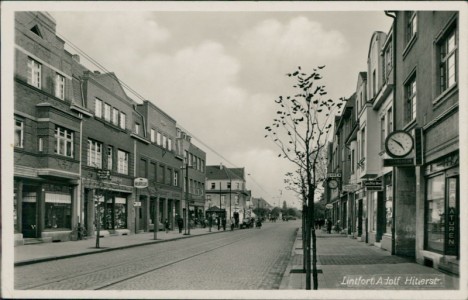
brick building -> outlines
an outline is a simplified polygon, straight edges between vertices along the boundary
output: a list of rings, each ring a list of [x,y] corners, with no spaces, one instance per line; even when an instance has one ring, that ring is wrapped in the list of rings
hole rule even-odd
[[[41,12],[18,12],[15,16],[15,34],[14,114],[15,122],[14,174],[14,200],[15,244],[23,244],[27,238],[45,241],[66,241],[72,239],[79,224],[87,229],[89,236],[95,235],[96,224],[100,224],[101,235],[137,233],[154,229],[155,204],[158,210],[159,229],[166,218],[174,226],[176,217],[184,214],[185,200],[182,188],[184,154],[180,142],[182,134],[175,120],[149,101],[139,104],[128,96],[116,75],[112,72],[104,73],[89,70],[80,63],[80,57],[64,50],[65,42],[56,35],[56,22],[49,14]],[[206,154],[187,139],[189,146],[189,157],[194,168],[189,170],[190,209],[194,212],[192,218],[203,215]],[[133,186],[135,178],[146,178],[149,184],[147,188],[138,189]]]

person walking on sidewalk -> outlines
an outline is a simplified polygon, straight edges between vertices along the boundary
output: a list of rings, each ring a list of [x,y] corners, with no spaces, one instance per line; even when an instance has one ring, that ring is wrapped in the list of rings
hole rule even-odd
[[[327,229],[327,233],[330,234],[331,234],[332,224],[331,220],[329,219],[326,220],[327,225],[326,223]]]
[[[165,224],[166,235],[169,231],[169,227],[170,227],[168,219],[165,219],[164,226]]]
[[[222,222],[223,231],[227,230],[226,229],[226,219],[227,218],[223,217]]]
[[[182,217],[179,216],[177,220],[178,227],[179,229],[179,233],[182,233],[183,225],[183,221]]]

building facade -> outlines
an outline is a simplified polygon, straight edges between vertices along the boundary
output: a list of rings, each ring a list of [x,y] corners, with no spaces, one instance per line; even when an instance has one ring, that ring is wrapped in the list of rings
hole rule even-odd
[[[458,45],[459,13],[450,11],[400,11],[386,14],[395,19],[388,35],[377,31],[371,38],[368,55],[368,71],[359,73],[355,106],[357,130],[353,130],[346,141],[347,148],[351,151],[348,165],[342,162],[349,160],[341,153],[344,130],[341,124],[346,120],[346,108],[335,124],[335,137],[329,148],[330,156],[328,162],[329,173],[339,172],[346,174],[341,168],[350,168],[350,179],[343,175],[343,184],[335,189],[327,188],[326,195],[329,204],[352,189],[354,193],[354,206],[349,202],[346,214],[356,221],[348,221],[348,234],[355,232],[352,236],[397,255],[413,258],[419,263],[459,274],[460,228],[459,222],[460,184],[459,180]],[[410,148],[401,156],[389,152],[389,143],[398,133],[409,136]],[[331,214],[334,222],[343,221],[344,209],[342,202],[335,202]]]
[[[251,216],[252,207],[251,196],[251,192],[246,187],[245,171],[244,168],[226,168],[221,164],[217,166],[206,166],[206,203],[205,208],[208,209],[215,207],[225,211],[226,218],[230,220],[233,218],[242,222],[243,218]]]
[[[175,120],[151,102],[146,100],[139,103],[129,97],[115,74],[111,72],[103,73],[89,70],[81,64],[79,55],[73,55],[64,49],[65,42],[56,35],[56,22],[49,14],[41,12],[18,12],[15,17],[14,121],[15,125],[14,166],[14,201],[15,245],[25,244],[29,238],[48,242],[73,240],[78,227],[85,227],[89,236],[94,236],[98,224],[101,235],[130,234],[154,230],[156,221],[160,231],[166,218],[173,228],[177,218],[185,215],[185,207],[189,207],[192,219],[204,214],[205,166],[206,154],[187,139],[189,155],[183,152],[181,141],[182,134]],[[184,157],[190,158],[189,181],[189,204],[185,200],[184,186]],[[141,179],[148,182],[148,187],[138,188],[134,182]]]

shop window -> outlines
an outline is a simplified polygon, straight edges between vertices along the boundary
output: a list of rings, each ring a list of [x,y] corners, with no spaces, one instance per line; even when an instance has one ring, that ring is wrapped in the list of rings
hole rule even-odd
[[[103,228],[108,230],[121,229],[127,228],[127,202],[126,198],[122,197],[115,197],[114,199],[112,198],[107,199],[103,219],[102,217],[103,224]]]
[[[87,158],[88,166],[101,169],[102,167],[102,144],[96,141],[88,139],[88,149]]]
[[[42,65],[38,62],[31,58],[28,58],[28,64],[27,62],[28,70],[28,75],[27,80],[28,84],[29,84],[39,89],[41,88],[41,77]]]
[[[386,209],[386,223],[385,232],[387,233],[391,233],[392,231],[393,217],[393,186],[391,185],[387,185],[386,188],[385,211]]]
[[[24,125],[23,121],[17,120],[15,120],[15,135],[14,137],[15,147],[22,148],[24,147],[24,143],[23,145],[24,139]]]
[[[50,229],[64,228],[69,229],[71,228],[71,195],[67,194],[53,193],[45,193],[45,228]]]
[[[444,203],[445,183],[445,175],[443,174],[428,179],[427,182],[426,219],[425,217],[426,225],[426,245],[427,249],[439,252],[443,252],[444,248],[445,226],[445,207]]]
[[[69,157],[73,157],[74,153],[73,152],[73,132],[67,129],[63,128],[59,126],[56,126],[55,133],[55,148],[54,152],[57,154]]]

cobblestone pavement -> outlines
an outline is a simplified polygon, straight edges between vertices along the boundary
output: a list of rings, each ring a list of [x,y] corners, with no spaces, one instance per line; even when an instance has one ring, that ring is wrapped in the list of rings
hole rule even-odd
[[[290,253],[297,224],[287,223],[266,224],[262,229],[252,229],[229,231],[220,234],[203,236],[115,251],[29,265],[15,268],[15,289],[53,290],[88,290],[95,289],[132,290],[163,289],[167,290],[178,289],[198,289],[202,290],[217,289],[277,289],[283,273],[290,258]]]

